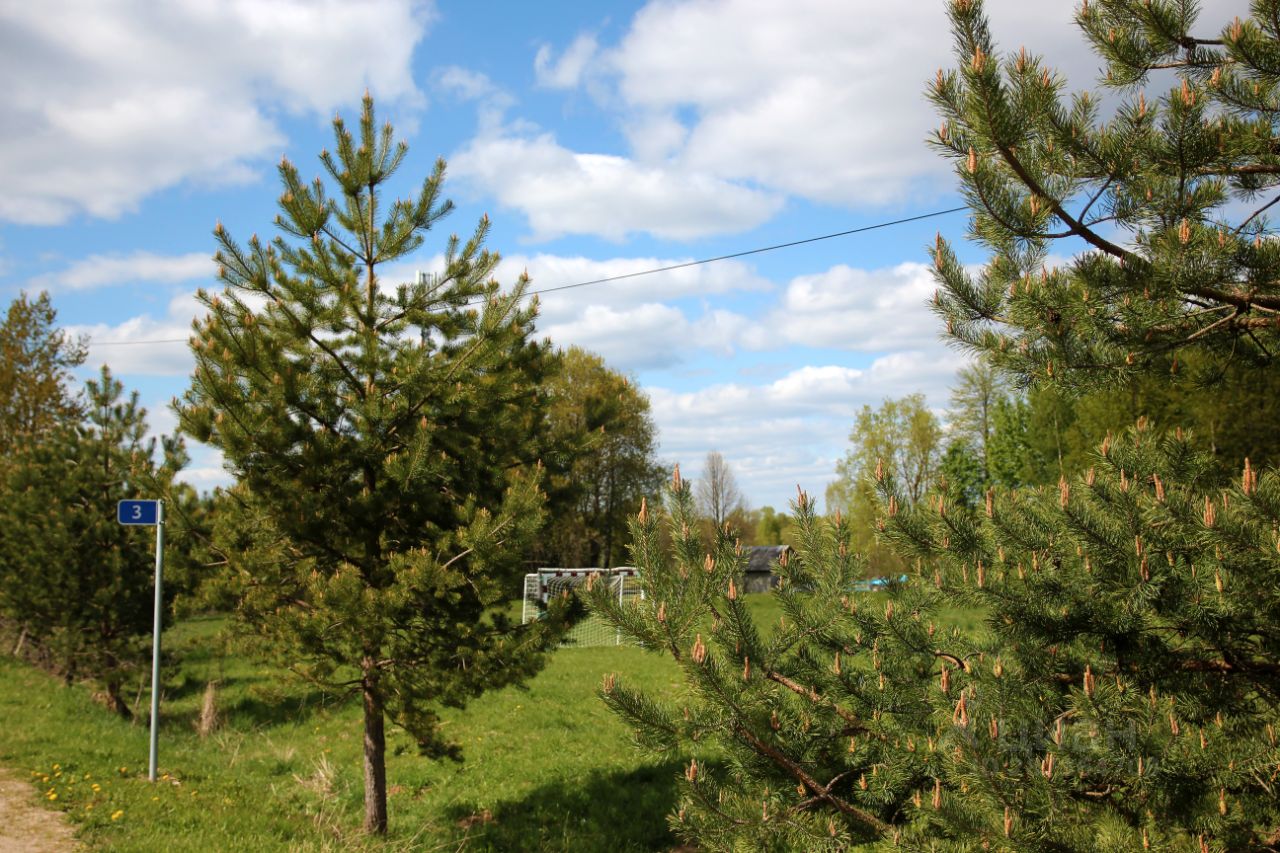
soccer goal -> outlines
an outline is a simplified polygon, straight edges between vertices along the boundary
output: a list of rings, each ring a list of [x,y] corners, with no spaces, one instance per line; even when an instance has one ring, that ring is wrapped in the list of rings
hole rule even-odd
[[[610,569],[579,569],[547,568],[525,575],[521,624],[541,618],[551,597],[560,595],[565,591],[575,594],[578,587],[583,587],[591,575],[598,575],[597,583],[607,584],[611,592],[622,602],[643,597],[638,570],[629,566]],[[591,614],[572,627],[562,644],[582,647],[620,645],[628,641],[622,635],[597,615]]]

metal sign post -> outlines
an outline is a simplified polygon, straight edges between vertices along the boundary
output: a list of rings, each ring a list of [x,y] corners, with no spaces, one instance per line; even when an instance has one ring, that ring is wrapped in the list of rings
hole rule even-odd
[[[159,703],[159,689],[162,613],[163,604],[162,591],[164,532],[164,509],[162,500],[123,500],[118,502],[117,517],[119,524],[134,526],[156,526],[156,555],[155,559],[153,645],[149,757],[149,780],[155,782],[157,777]]]

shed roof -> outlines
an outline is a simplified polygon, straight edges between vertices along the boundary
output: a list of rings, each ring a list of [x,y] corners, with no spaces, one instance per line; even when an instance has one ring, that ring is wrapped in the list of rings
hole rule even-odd
[[[790,550],[789,546],[782,545],[774,546],[750,546],[747,550],[747,559],[746,572],[771,572],[774,564],[781,556],[785,552]]]

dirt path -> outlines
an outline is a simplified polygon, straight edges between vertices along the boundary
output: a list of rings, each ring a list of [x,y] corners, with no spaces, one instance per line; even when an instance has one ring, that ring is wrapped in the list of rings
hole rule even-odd
[[[0,769],[0,853],[59,853],[79,849],[72,829],[60,813],[44,809],[37,805],[35,788],[8,772]]]

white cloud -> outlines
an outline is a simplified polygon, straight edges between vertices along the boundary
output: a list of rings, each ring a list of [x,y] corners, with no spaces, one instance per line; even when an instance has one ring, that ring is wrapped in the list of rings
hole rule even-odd
[[[724,383],[680,393],[661,387],[647,387],[660,437],[662,456],[693,475],[708,451],[719,450],[731,465],[744,492],[758,502],[784,508],[798,485],[819,497],[834,476],[836,463],[847,449],[847,437],[857,412],[864,405],[878,406],[883,400],[922,391],[935,407],[945,402],[954,373],[965,361],[947,352],[904,351],[876,358],[865,369],[841,365],[804,366],[766,384]]]
[[[539,331],[560,346],[577,345],[600,355],[612,366],[627,370],[636,370],[668,367],[686,358],[692,343],[691,325],[681,310],[668,305],[650,303],[629,309],[619,310],[603,305],[588,305],[578,317],[570,321],[542,326]]]
[[[191,461],[177,476],[178,480],[189,484],[201,492],[208,492],[217,487],[228,487],[233,484],[234,480],[224,467],[223,455],[220,450],[214,447],[196,442],[186,437],[186,448]]]
[[[701,171],[642,163],[623,157],[596,153],[577,153],[559,145],[551,134],[530,136],[505,128],[491,128],[451,157],[452,172],[496,197],[502,206],[518,210],[528,218],[533,240],[546,240],[568,234],[592,234],[619,241],[631,234],[646,233],[659,238],[685,240],[749,229],[771,218],[783,204],[778,196]]]
[[[888,269],[866,270],[839,265],[821,273],[796,277],[788,285],[777,310],[767,322],[769,329],[781,342],[871,352],[937,346],[941,322],[929,311],[928,302],[937,286],[927,265],[909,262]]]
[[[205,314],[192,291],[173,298],[167,306],[166,316],[159,318],[140,314],[114,326],[106,323],[70,325],[66,328],[72,335],[87,335],[90,343],[86,367],[96,371],[105,363],[118,375],[188,376],[195,364],[188,345],[192,319]]]
[[[617,77],[617,90],[630,111],[622,120],[651,123],[653,114],[670,118],[682,110],[694,112],[679,158],[685,165],[734,180],[746,179],[799,196],[849,206],[889,203],[912,191],[928,190],[917,183],[944,172],[946,163],[926,149],[923,140],[936,119],[922,92],[936,68],[954,65],[946,17],[940,4],[859,4],[856,13],[839,0],[803,0],[783,5],[755,0],[694,0],[648,4],[637,14],[627,35],[601,59]],[[1070,36],[1072,7],[1064,3],[1050,10],[1012,0],[998,0],[988,5],[996,35],[1017,34],[1006,50],[1024,42],[1051,48],[1072,72],[1092,73],[1082,39]],[[1077,79],[1077,84],[1090,85],[1093,79]]]
[[[579,33],[561,52],[543,44],[533,60],[535,78],[543,88],[586,91],[612,118],[631,148],[627,153],[575,150],[514,120],[495,120],[493,108],[483,108],[480,133],[452,158],[455,171],[528,218],[534,240],[584,233],[617,240],[638,232],[675,240],[745,231],[775,216],[787,196],[856,208],[879,207],[934,196],[947,186],[948,163],[926,148],[925,139],[937,120],[923,90],[937,68],[955,65],[945,11],[937,4],[858,5],[856,10],[840,0],[801,0],[786,4],[757,0],[654,0],[639,10],[618,43],[603,46],[592,32]],[[1096,62],[1074,30],[1068,3],[1049,10],[1017,0],[993,0],[990,7],[994,30],[1004,49],[1040,45],[1077,86],[1092,86]]]
[[[935,338],[937,325],[924,303],[930,291],[928,270],[917,263],[880,270],[861,270],[840,266],[792,280],[780,289],[740,261],[690,267],[618,283],[546,294],[538,332],[560,345],[578,344],[599,353],[616,369],[640,373],[652,401],[664,459],[682,462],[691,476],[709,449],[722,451],[733,466],[743,489],[755,502],[784,507],[797,483],[820,496],[847,445],[847,435],[859,407],[921,391],[936,410],[944,407],[955,370],[966,361]],[[90,356],[95,366],[105,360],[120,374],[188,375],[192,365],[186,343],[191,319],[203,310],[189,293],[172,300],[163,317],[139,316],[118,325],[79,326],[70,331],[90,334],[96,341],[131,341],[176,338],[178,342],[156,346],[93,347]],[[507,284],[527,269],[538,287],[580,282],[680,262],[669,258],[617,258],[604,261],[544,254],[507,256],[495,276]],[[776,350],[788,346],[790,368],[771,363],[770,370],[742,370],[733,382],[714,372],[701,388],[691,367],[737,356],[745,349]],[[383,271],[386,283],[411,277],[415,269],[437,269],[442,259],[427,255]],[[203,489],[226,480],[213,464],[196,464]],[[814,349],[871,353],[845,358],[813,354]]]
[[[157,447],[159,447],[159,436],[171,436],[176,433],[178,425],[177,417],[171,407],[169,399],[156,399],[150,405],[146,406],[147,413],[146,418],[149,430],[148,435],[157,440]]]
[[[708,451],[719,450],[732,467],[744,492],[756,501],[781,508],[797,483],[819,495],[832,475],[853,417],[865,371],[843,366],[804,367],[770,383],[756,385],[737,383],[719,384],[688,392],[676,393],[663,388],[648,388],[658,429],[663,457],[679,463],[693,477]]]
[[[432,90],[458,101],[477,103],[478,125],[484,133],[501,127],[507,111],[516,102],[511,94],[495,84],[488,76],[480,72],[458,66],[448,66],[435,71],[432,76]],[[524,122],[516,122],[516,126],[524,126]]]
[[[867,270],[842,265],[791,279],[775,299],[734,310],[724,307],[723,296],[778,292],[778,287],[738,260],[678,269],[639,278],[543,294],[539,331],[560,345],[576,344],[600,353],[614,366],[630,371],[674,366],[696,353],[708,351],[727,357],[741,351],[775,351],[788,347],[844,350],[882,355],[877,369],[886,370],[894,361],[884,354],[915,352],[933,358],[947,352],[939,334],[940,324],[928,306],[936,285],[926,264],[906,263],[885,269]],[[681,263],[671,258],[621,258],[604,261],[539,254],[506,256],[496,272],[500,282],[512,282],[524,270],[531,275],[534,289],[584,282]]]
[[[188,465],[179,471],[176,480],[192,485],[198,492],[207,492],[219,486],[226,487],[233,483],[233,479],[223,466],[223,456],[219,449],[193,440],[188,436],[184,436],[185,447],[189,460]],[[157,462],[162,452],[161,436],[173,437],[177,432],[178,420],[169,399],[154,399],[146,406],[147,440],[154,440]],[[125,393],[129,393],[127,386]]]
[[[439,70],[434,76],[434,81],[437,88],[462,100],[475,100],[491,96],[498,90],[486,74],[455,66],[448,66]]]
[[[630,142],[635,170],[647,167],[750,185],[755,189],[860,209],[928,197],[947,187],[948,163],[928,149],[923,141],[939,120],[923,92],[938,68],[956,65],[944,3],[851,4],[844,0],[654,0],[640,9],[617,44],[599,46],[591,36],[579,35],[555,65],[551,47],[539,51],[534,71],[553,78],[561,88],[579,84],[610,112]],[[1022,0],[991,0],[986,4],[994,36],[1002,52],[1014,52],[1023,44],[1065,74],[1072,88],[1095,87],[1098,62],[1072,21],[1075,3],[1027,3]],[[1212,29],[1247,9],[1246,0],[1218,0],[1203,18]]]
[[[42,274],[28,283],[32,289],[65,290],[79,291],[121,284],[135,284],[141,282],[176,283],[205,278],[212,279],[215,274],[215,266],[210,254],[198,252],[179,255],[161,255],[145,251],[138,251],[131,254],[93,255],[75,262],[61,272]]]
[[[727,355],[735,351],[755,326],[746,316],[712,305],[716,298],[744,294],[767,294],[777,288],[749,265],[737,261],[685,266],[659,273],[564,290],[555,288],[689,263],[688,258],[635,257],[600,260],[540,253],[504,255],[493,275],[508,290],[524,272],[531,278],[531,292],[550,287],[552,292],[540,294],[536,336],[550,338],[557,346],[579,345],[601,355],[616,369],[634,371],[675,366],[694,353],[707,350]],[[381,289],[390,294],[398,283],[410,281],[418,271],[437,273],[443,269],[443,256],[424,254],[381,268]]]
[[[579,34],[559,58],[555,60],[552,48],[548,45],[542,45],[536,53],[534,65],[536,78],[538,85],[550,88],[576,88],[581,81],[584,71],[598,49],[596,39],[591,34]]]
[[[611,367],[627,372],[674,367],[702,349],[722,355],[732,355],[739,328],[748,325],[746,318],[723,310],[706,311],[693,321],[680,308],[658,303],[647,303],[631,308],[617,309],[603,305],[587,305],[575,318],[559,323],[543,324],[538,331],[559,346],[576,345],[602,356]]]
[[[177,479],[190,485],[202,493],[211,491],[217,487],[228,487],[233,484],[234,478],[223,468],[219,465],[203,464],[197,465],[193,464],[179,472]]]
[[[7,189],[0,201],[0,219],[33,224],[56,224],[79,212],[110,218],[131,211],[146,195],[186,180],[221,182],[247,180],[258,158],[277,153],[285,142],[275,117],[281,112],[322,114],[350,101],[366,86],[382,99],[408,104],[421,102],[409,68],[412,51],[434,13],[426,0],[371,0],[357,5],[340,0],[321,0],[305,5],[289,0],[239,0],[218,4],[178,2],[157,5],[139,0],[52,0],[40,3],[0,3],[0,75],[7,83],[0,92],[0,183]]]

